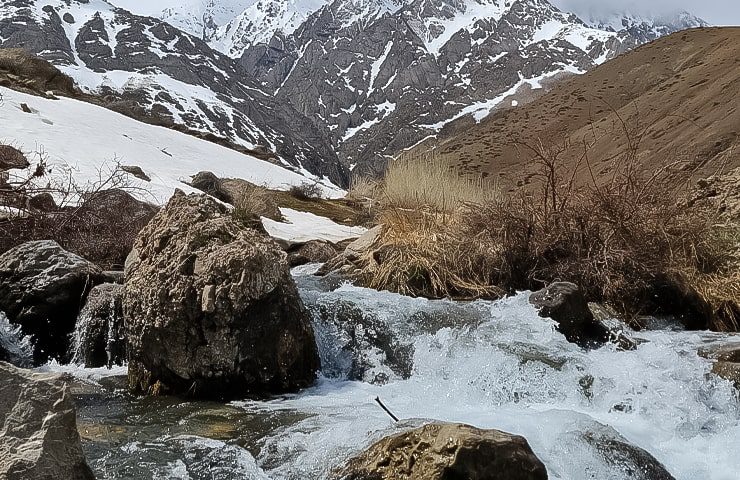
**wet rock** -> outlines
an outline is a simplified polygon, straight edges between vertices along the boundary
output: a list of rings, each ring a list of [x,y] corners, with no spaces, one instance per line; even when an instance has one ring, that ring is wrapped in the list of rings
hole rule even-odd
[[[124,289],[123,285],[106,283],[95,287],[90,291],[85,305],[79,315],[73,336],[72,346],[70,354],[71,362],[91,368],[116,365],[121,365],[125,360],[125,343],[122,305]]]
[[[16,368],[6,363],[0,362],[0,439],[0,477],[9,480],[58,480],[93,480],[94,476],[85,459],[77,429],[75,407],[65,378],[56,374],[40,374]]]
[[[198,397],[242,397],[246,395],[293,391],[312,384],[320,364],[308,313],[300,298],[286,261],[286,255],[272,239],[264,233],[246,227],[231,216],[226,207],[204,195],[185,195],[178,190],[169,202],[142,231],[126,264],[124,306],[129,362],[129,384],[132,391],[153,393],[166,391]]]
[[[229,192],[223,187],[221,179],[211,172],[207,171],[201,171],[192,177],[190,185],[195,188],[224,202],[228,203],[232,203],[233,199]]]
[[[736,342],[714,345],[705,347],[699,350],[699,355],[709,359],[716,360],[712,367],[712,373],[733,383],[738,390],[740,390],[740,343]]]
[[[9,323],[4,313],[0,312],[0,362],[7,362],[18,367],[28,368],[32,366],[32,352],[27,345],[25,345],[17,328]]]
[[[287,249],[288,257],[288,262],[291,267],[303,265],[310,263],[324,263],[336,256],[337,252],[335,248],[330,242],[319,240],[312,240],[305,243],[293,245]]]
[[[537,458],[524,438],[496,430],[484,430],[463,424],[433,423],[404,433],[384,438],[350,461],[333,475],[335,479],[368,480],[433,480],[440,479],[515,480],[544,480],[548,478],[544,464]]]
[[[638,480],[676,480],[655,457],[645,450],[630,443],[609,427],[604,426],[583,434],[584,440],[593,447],[604,462],[619,471],[627,478]]]
[[[556,282],[551,284],[546,288],[532,294],[529,299],[530,303],[539,309],[540,316],[551,318],[558,323],[558,329],[569,341],[580,345],[599,344],[609,340],[609,330],[601,323],[596,321],[588,306],[585,298],[577,285],[566,282]]]
[[[0,145],[0,171],[15,169],[23,169],[29,167],[30,164],[25,155],[25,154],[16,148],[9,145]]]
[[[317,326],[319,336],[326,335],[332,342],[325,342],[322,348],[323,371],[326,375],[378,384],[384,384],[393,377],[405,379],[410,378],[413,368],[414,348],[412,344],[402,343],[387,323],[375,314],[349,301],[342,300],[320,301],[309,306]]]
[[[145,173],[141,167],[134,165],[123,165],[119,168],[123,171],[143,181],[150,182],[151,178]]]
[[[56,242],[43,240],[24,243],[0,255],[0,310],[4,311],[11,323],[20,325],[24,334],[31,335],[35,350],[35,361],[44,362],[50,358],[64,359],[69,347],[67,340],[72,332],[82,304],[91,288],[105,280],[100,268],[84,259],[61,248]]]

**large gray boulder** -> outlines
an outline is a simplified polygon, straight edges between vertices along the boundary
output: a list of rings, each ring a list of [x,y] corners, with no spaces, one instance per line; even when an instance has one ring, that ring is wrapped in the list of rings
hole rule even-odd
[[[198,397],[242,397],[246,395],[293,391],[311,384],[320,365],[313,331],[308,313],[300,298],[286,261],[286,255],[270,237],[235,220],[224,206],[204,195],[186,195],[178,191],[140,234],[126,263],[124,307],[129,364],[129,386],[135,392],[173,392]]]
[[[40,374],[16,368],[0,361],[0,478],[8,480],[93,480],[94,476],[85,459],[76,425],[76,412],[67,382],[62,376],[55,374]]]
[[[84,307],[78,317],[72,341],[70,354],[71,362],[93,368],[123,364],[125,360],[125,344],[123,314],[123,300],[124,288],[122,284],[106,283],[94,287],[90,292]]]
[[[79,256],[66,251],[54,241],[43,240],[24,243],[0,255],[0,310],[5,312],[10,322],[20,325],[24,334],[31,336],[35,349],[34,355],[37,362],[43,362],[51,358],[64,359],[68,350],[68,338],[74,329],[76,319],[88,293],[92,287],[104,281],[103,273],[100,268]]]
[[[524,438],[496,430],[484,430],[463,424],[433,423],[410,431],[384,438],[350,461],[340,470],[335,473],[334,478],[352,480],[441,480],[464,479],[489,480],[544,480],[548,478],[544,464],[537,458]]]

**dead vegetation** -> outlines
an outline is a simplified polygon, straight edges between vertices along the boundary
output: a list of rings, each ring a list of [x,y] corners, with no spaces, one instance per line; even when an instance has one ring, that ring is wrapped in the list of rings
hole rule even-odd
[[[64,248],[108,269],[121,268],[138,233],[157,211],[156,207],[136,199],[131,194],[146,195],[146,191],[130,182],[130,177],[120,169],[116,162],[99,170],[99,179],[83,184],[77,183],[73,177],[73,171],[63,165],[49,165],[43,151],[34,152],[30,168],[23,170],[11,170],[0,184],[0,247],[0,252],[4,252],[20,244],[35,240],[55,240]]]
[[[646,175],[637,166],[640,134],[628,133],[628,149],[610,160],[614,166],[610,181],[576,184],[576,170],[590,170],[589,147],[585,143],[581,157],[575,160],[562,158],[571,146],[544,142],[519,146],[531,152],[536,163],[534,181],[539,188],[502,197],[484,183],[466,178],[453,169],[406,160],[390,164],[385,183],[378,190],[378,222],[383,225],[382,235],[362,260],[359,276],[369,286],[417,296],[469,298],[495,297],[521,290],[536,290],[553,281],[570,281],[579,284],[591,301],[608,303],[630,317],[638,328],[640,314],[676,315],[689,328],[710,328],[721,331],[740,331],[740,228],[737,223],[721,221],[716,209],[699,208],[690,201],[692,169],[679,161]]]

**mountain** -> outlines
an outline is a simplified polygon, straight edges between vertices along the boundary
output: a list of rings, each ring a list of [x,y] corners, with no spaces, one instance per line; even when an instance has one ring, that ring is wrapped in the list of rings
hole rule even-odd
[[[133,14],[102,0],[4,0],[0,6],[0,42],[3,47],[24,47],[55,64],[88,91],[103,94],[133,105],[165,122],[186,124],[189,128],[227,137],[233,143],[261,152],[274,152],[275,162],[347,186],[350,168],[356,173],[380,173],[388,158],[430,136],[435,136],[445,125],[466,115],[482,120],[510,93],[518,92],[521,102],[562,76],[582,73],[672,28],[646,30],[647,22],[617,31],[587,25],[574,14],[562,12],[546,0],[186,0],[179,3],[126,1],[127,5],[152,11],[163,5],[156,18]]]
[[[319,172],[338,185],[346,185],[348,180],[346,169],[340,165],[327,136],[306,117],[263,91],[252,77],[228,57],[210,48],[205,42],[155,18],[138,16],[100,0],[10,0],[0,3],[0,37],[3,47],[23,47],[49,61],[76,80],[84,91],[119,97],[120,101],[132,104],[166,122],[186,124],[189,128],[227,137],[234,143],[254,150],[272,152],[279,158],[276,162],[301,170]]]
[[[588,168],[582,163],[580,180],[590,182],[592,173],[597,182],[608,179],[619,154],[634,146],[641,171],[650,172],[671,162],[680,162],[682,167],[696,170],[696,178],[703,178],[740,168],[740,111],[736,96],[740,89],[740,27],[697,29],[676,33],[640,47],[584,74],[560,83],[539,98],[525,105],[500,110],[478,124],[470,119],[448,127],[433,144],[418,147],[407,154],[413,156],[429,154],[454,163],[470,173],[483,173],[505,189],[528,185],[533,179],[535,158],[529,148],[541,142],[563,152],[559,155],[564,166],[572,167],[576,161],[584,162],[584,145],[588,146]]]
[[[95,185],[116,168],[116,163],[140,168],[150,180],[134,181],[132,192],[147,201],[163,204],[170,198],[176,188],[189,192],[196,191],[183,182],[190,182],[190,177],[201,171],[208,170],[222,177],[237,177],[262,185],[284,190],[309,181],[306,177],[282,167],[183,133],[142,123],[102,107],[70,98],[49,99],[0,87],[3,104],[0,108],[0,122],[5,126],[12,126],[12,143],[35,161],[39,158],[36,152],[43,151],[49,168],[48,176],[42,181],[62,182],[66,186],[66,174],[74,172],[75,183],[81,187]],[[329,197],[341,196],[343,191],[335,188],[322,187],[322,193]],[[31,113],[23,110],[22,103],[27,106]]]

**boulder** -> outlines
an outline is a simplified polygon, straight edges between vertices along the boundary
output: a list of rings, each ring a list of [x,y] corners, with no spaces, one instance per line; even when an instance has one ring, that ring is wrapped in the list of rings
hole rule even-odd
[[[90,291],[85,305],[79,315],[73,336],[70,354],[71,362],[91,368],[101,367],[105,366],[110,367],[115,364],[120,365],[125,361],[125,343],[123,317],[123,298],[124,288],[122,284],[105,283],[95,287]]]
[[[202,171],[193,176],[190,184],[193,188],[197,189],[222,201],[228,203],[232,203],[233,199],[230,193],[222,186],[222,180],[213,173],[208,171]]]
[[[288,257],[288,262],[291,267],[303,265],[310,263],[324,263],[336,256],[337,251],[333,245],[329,241],[316,240],[312,240],[305,243],[292,245],[287,249]]]
[[[358,264],[365,255],[372,250],[382,231],[382,225],[376,225],[358,238],[347,245],[343,252],[326,262],[318,271],[316,275],[326,275],[332,272],[337,272],[351,277]]]
[[[286,261],[286,255],[270,237],[235,220],[226,207],[206,195],[188,195],[178,190],[168,203],[141,232],[126,263],[125,274],[124,314],[129,363],[129,386],[135,392],[172,392],[197,397],[235,397],[293,391],[312,384],[320,364],[309,315],[300,298]]]
[[[60,375],[34,373],[16,368],[0,361],[0,440],[0,478],[11,480],[93,480],[94,476],[85,459],[77,429],[75,408],[66,379]]]
[[[389,325],[375,314],[347,300],[335,300],[325,301],[320,300],[308,306],[313,314],[320,337],[324,332],[331,341],[331,345],[327,345],[322,352],[324,362],[323,375],[338,377],[350,380],[358,380],[376,384],[385,384],[392,378],[406,379],[410,377],[413,369],[414,346],[410,343],[402,343]]]
[[[147,182],[151,182],[151,178],[145,173],[141,167],[134,165],[123,165],[119,167],[122,171],[127,173],[139,179]]]
[[[593,448],[598,456],[607,464],[623,474],[625,478],[637,480],[676,480],[668,471],[650,452],[630,443],[609,426],[602,426],[582,433],[583,440]]]
[[[433,423],[404,433],[387,437],[374,444],[335,473],[334,478],[352,480],[436,480],[465,479],[488,480],[544,480],[548,478],[544,464],[537,458],[524,438],[495,430],[484,430],[463,424]]]
[[[569,341],[583,346],[607,342],[610,337],[610,331],[601,323],[596,321],[583,294],[577,285],[567,282],[556,282],[543,289],[530,295],[529,302],[539,309],[539,316],[554,319],[558,324],[558,329]]]
[[[46,192],[35,195],[28,200],[28,208],[35,211],[42,212],[50,212],[54,211],[58,209],[56,202],[51,194]]]
[[[25,155],[25,154],[16,148],[9,145],[4,145],[0,144],[0,171],[4,171],[14,169],[23,169],[29,167],[30,164]]]
[[[68,350],[68,339],[74,328],[78,314],[90,289],[105,280],[101,269],[84,259],[63,249],[54,241],[41,240],[24,243],[0,255],[0,310],[5,312],[10,322],[21,326],[24,335],[30,335],[35,348],[34,357],[37,362],[44,362],[51,358],[64,359]]]

